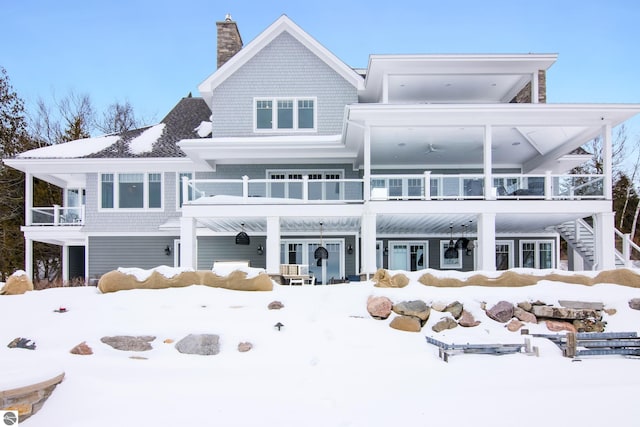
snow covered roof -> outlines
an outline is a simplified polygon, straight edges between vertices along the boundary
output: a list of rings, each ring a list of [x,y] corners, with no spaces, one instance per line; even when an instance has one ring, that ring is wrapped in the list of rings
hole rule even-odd
[[[27,151],[16,156],[21,159],[39,158],[46,159],[96,158],[185,157],[185,153],[177,146],[177,142],[183,139],[196,139],[211,136],[203,131],[207,126],[202,123],[210,121],[211,112],[202,98],[189,98],[182,98],[174,108],[156,125],[128,131],[118,135],[111,135],[82,139],[35,149]]]

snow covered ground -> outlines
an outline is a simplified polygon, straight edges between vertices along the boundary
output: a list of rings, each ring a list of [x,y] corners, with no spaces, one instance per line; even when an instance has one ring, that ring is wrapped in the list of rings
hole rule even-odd
[[[618,313],[605,317],[608,331],[639,331],[640,312],[629,309],[628,300],[640,296],[640,289],[604,284],[591,287],[546,281],[524,288],[432,288],[416,282],[422,272],[406,273],[413,281],[404,289],[374,288],[371,282],[324,286],[275,286],[273,292],[241,292],[197,286],[177,289],[124,291],[101,295],[95,287],[50,289],[0,297],[0,371],[21,368],[26,378],[61,369],[67,375],[38,413],[21,424],[29,427],[196,426],[426,426],[430,425],[471,426],[635,425],[633,411],[640,392],[640,360],[618,356],[586,357],[579,362],[563,357],[559,348],[546,339],[533,339],[540,350],[540,357],[517,354],[500,356],[478,355],[454,355],[446,364],[438,358],[438,349],[424,340],[426,335],[451,343],[521,343],[524,338],[485,316],[479,304],[484,301],[490,306],[503,299],[512,302],[541,300],[554,305],[561,299],[604,302],[607,308],[615,308]],[[421,299],[428,303],[460,301],[482,323],[476,328],[457,328],[437,334],[430,327],[445,315],[434,311],[421,333],[401,332],[388,327],[390,320],[375,320],[367,314],[366,301],[369,295],[385,295],[395,302]],[[184,355],[163,340],[177,341],[191,333],[219,333],[222,351],[216,356]],[[101,342],[100,337],[115,335],[155,335],[152,351],[132,353],[116,350]],[[16,337],[31,338],[37,345],[36,350],[10,349],[5,346]],[[69,354],[70,349],[85,340],[95,354],[86,356]],[[243,354],[237,351],[238,342],[251,341],[253,349]],[[281,310],[267,310],[267,305],[276,299],[285,305]],[[532,332],[549,333],[542,325],[527,325]],[[278,321],[285,325],[279,332],[274,326]],[[63,314],[53,311],[61,307],[68,309]]]

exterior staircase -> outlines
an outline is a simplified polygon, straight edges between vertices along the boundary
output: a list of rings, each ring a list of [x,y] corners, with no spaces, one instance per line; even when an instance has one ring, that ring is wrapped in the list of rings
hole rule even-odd
[[[568,246],[574,250],[582,257],[585,269],[596,269],[595,242],[595,233],[592,227],[584,220],[578,219],[579,220],[566,222],[557,226],[556,229],[562,238],[567,242]],[[629,257],[624,255],[617,249],[615,249],[615,262],[616,268],[624,268],[629,264],[625,261]],[[625,239],[625,235],[615,229],[616,239],[620,238]]]

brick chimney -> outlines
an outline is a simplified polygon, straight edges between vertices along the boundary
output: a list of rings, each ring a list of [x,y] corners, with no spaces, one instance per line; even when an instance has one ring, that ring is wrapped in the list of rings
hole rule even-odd
[[[243,45],[241,37],[235,21],[233,21],[231,15],[227,14],[224,21],[218,22],[216,23],[217,27],[217,68],[219,68],[238,52],[240,51]]]

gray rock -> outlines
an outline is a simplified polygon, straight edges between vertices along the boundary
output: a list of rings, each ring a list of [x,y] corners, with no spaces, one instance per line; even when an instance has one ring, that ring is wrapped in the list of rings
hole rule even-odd
[[[454,319],[447,317],[445,317],[431,327],[434,332],[441,332],[448,329],[452,329],[458,326],[458,324]]]
[[[214,355],[218,354],[220,350],[219,343],[219,336],[215,334],[190,334],[176,343],[175,348],[181,353],[186,354],[209,355]]]
[[[634,298],[629,301],[629,307],[632,309],[636,310],[640,310],[640,298]]]
[[[573,320],[578,319],[592,319],[601,320],[602,316],[601,312],[589,309],[574,309],[561,307],[545,306],[533,306],[532,313],[538,317]]]
[[[252,343],[248,342],[240,342],[238,345],[238,351],[241,352],[246,352],[250,351],[253,347]]]
[[[367,310],[370,315],[374,318],[379,320],[383,320],[388,318],[392,312],[393,304],[389,298],[381,296],[370,296],[367,301]]]
[[[532,305],[530,302],[525,301],[517,304],[517,308],[518,307],[523,310],[529,312],[531,311],[533,306]]]
[[[463,304],[458,301],[455,301],[445,307],[444,311],[447,312],[451,313],[452,315],[455,319],[459,319],[462,314],[463,308]]]
[[[147,351],[152,349],[150,342],[157,338],[154,336],[112,336],[108,337],[102,337],[101,341],[117,350],[126,351]]]
[[[519,306],[514,308],[514,316],[519,320],[523,322],[532,323],[537,323],[537,319],[536,316],[528,311],[526,311]]]
[[[422,326],[426,323],[429,318],[430,314],[430,307],[424,302],[420,300],[415,300],[413,301],[405,301],[397,304],[393,306],[393,310],[396,314],[415,317],[420,319]]]
[[[487,316],[496,321],[501,323],[505,323],[512,319],[514,312],[514,305],[506,301],[500,301],[490,309],[486,311]]]
[[[278,301],[274,301],[270,303],[269,302],[268,309],[271,310],[278,310],[284,308],[284,304],[282,302]]]

